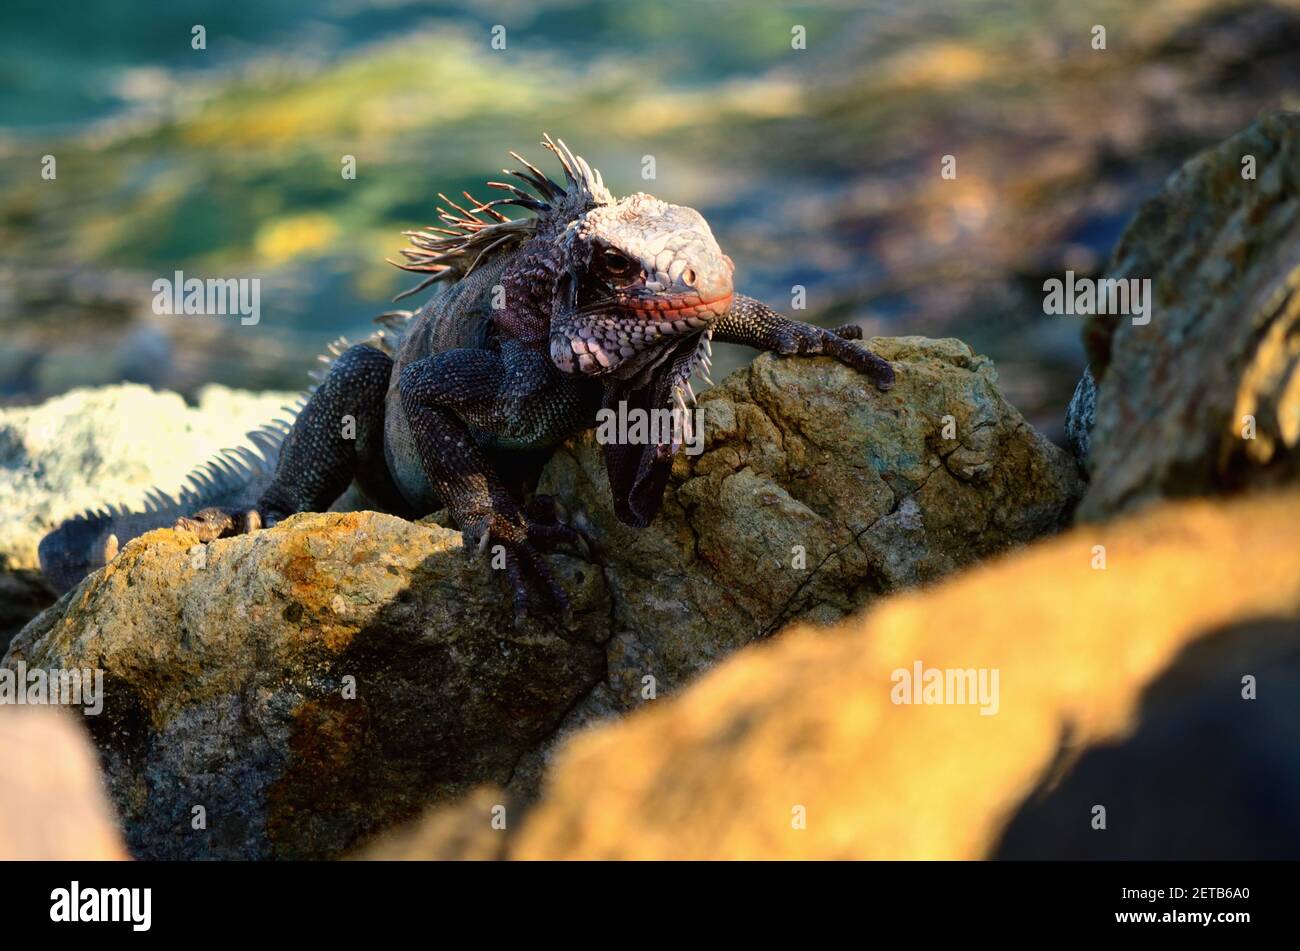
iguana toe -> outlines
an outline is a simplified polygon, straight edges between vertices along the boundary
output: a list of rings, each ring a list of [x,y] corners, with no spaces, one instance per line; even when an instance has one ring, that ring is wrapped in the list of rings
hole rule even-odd
[[[865,347],[853,344],[846,338],[828,332],[822,342],[822,352],[861,373],[869,377],[878,389],[884,391],[893,387],[895,383],[895,372],[891,364]]]
[[[535,607],[553,607],[567,620],[572,614],[568,596],[539,553],[565,544],[581,549],[584,540],[574,529],[558,524],[549,525],[530,519],[520,510],[506,513],[491,512],[468,518],[462,523],[462,537],[467,558],[472,559],[486,553],[493,569],[504,569],[513,598],[516,625],[530,615]]]
[[[534,608],[541,607],[553,608],[558,615],[567,622],[572,618],[572,606],[567,593],[554,576],[549,567],[532,546],[525,542],[507,547],[506,564],[507,576],[512,590],[516,627],[528,618]],[[546,601],[539,601],[535,594],[539,590],[545,595]]]
[[[255,531],[264,526],[261,516],[254,508],[244,511],[229,510],[217,507],[210,507],[198,511],[194,515],[177,519],[173,527],[177,529],[190,531],[198,537],[201,542],[206,543],[219,538]]]

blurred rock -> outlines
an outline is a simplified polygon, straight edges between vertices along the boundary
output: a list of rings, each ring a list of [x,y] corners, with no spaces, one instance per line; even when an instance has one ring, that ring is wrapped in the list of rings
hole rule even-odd
[[[1143,692],[1133,732],[1085,749],[1065,775],[1047,775],[1004,829],[995,857],[1016,860],[1295,860],[1300,854],[1300,767],[1295,751],[1300,748],[1300,716],[1296,716],[1300,685],[1300,623],[1294,615],[1283,618],[1245,618],[1223,624],[1183,649],[1168,670]],[[1107,809],[1105,833],[1092,828],[1093,809],[1099,803]],[[1244,701],[1245,677],[1251,677],[1254,699]]]
[[[80,861],[128,859],[102,785],[96,754],[72,714],[48,707],[23,707],[0,705],[0,861],[29,860]]]
[[[505,858],[508,836],[516,806],[509,795],[498,787],[483,785],[458,801],[430,809],[418,819],[390,830],[350,857],[358,860],[377,861],[498,860]]]
[[[923,592],[894,597],[872,613],[829,630],[794,629],[771,645],[742,651],[675,698],[578,737],[561,752],[540,800],[512,841],[509,857],[528,859],[978,859],[994,855],[1151,857],[1300,857],[1300,772],[1294,767],[1300,647],[1300,494],[1293,492],[1230,503],[1186,502],[1101,526],[1086,526]],[[997,670],[999,687],[993,716],[970,704],[903,705],[892,702],[896,673],[919,663],[927,669]],[[1191,729],[1211,707],[1237,737],[1253,736],[1246,756]],[[1096,766],[1087,760],[1136,733],[1155,762],[1134,775],[1132,754]],[[1049,822],[1034,814],[1064,775],[1073,810],[1048,807]],[[1242,768],[1248,758],[1248,776],[1198,786],[1209,774]],[[1091,830],[1094,803],[1108,807],[1108,830]],[[1243,699],[1247,675],[1257,680],[1258,700]],[[1094,569],[1095,545],[1105,546],[1106,569]]]
[[[1091,483],[1078,515],[1086,520],[1106,518],[1153,499],[1226,491],[1293,481],[1300,472],[1300,197],[1300,113],[1274,113],[1212,150],[1188,162],[1142,210],[1125,233],[1107,276],[1151,280],[1154,297],[1150,322],[1139,327],[1126,318],[1091,318],[1086,332],[1097,389],[1088,461]],[[1073,405],[1070,426],[1081,431],[1083,416]],[[1242,177],[1253,163],[1255,178]]]
[[[551,461],[542,481],[592,537],[597,565],[560,555],[551,560],[576,602],[572,627],[542,617],[516,631],[498,580],[480,561],[466,566],[456,531],[373,513],[299,515],[268,531],[198,547],[189,533],[160,530],[140,537],[16,636],[5,662],[105,669],[108,708],[92,725],[134,853],[149,857],[313,857],[337,854],[361,839],[483,782],[531,795],[556,743],[583,725],[671,691],[736,648],[797,618],[831,622],[882,593],[912,586],[1052,531],[1065,522],[1081,487],[1071,457],[1039,436],[998,394],[992,364],[955,340],[872,340],[898,368],[897,388],[883,395],[857,374],[829,360],[760,359],[702,399],[708,447],[698,457],[679,456],[661,515],[648,530],[632,530],[615,521],[594,438],[578,439]],[[206,808],[207,831],[191,830],[191,810]]]

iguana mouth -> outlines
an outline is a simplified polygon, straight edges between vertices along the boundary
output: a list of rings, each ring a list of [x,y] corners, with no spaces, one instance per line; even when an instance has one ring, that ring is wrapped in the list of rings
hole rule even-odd
[[[734,298],[733,291],[710,299],[703,299],[698,295],[679,295],[668,297],[660,295],[649,297],[628,296],[619,298],[619,307],[637,312],[645,318],[666,317],[672,320],[692,318],[698,318],[711,321],[719,318],[727,312]]]

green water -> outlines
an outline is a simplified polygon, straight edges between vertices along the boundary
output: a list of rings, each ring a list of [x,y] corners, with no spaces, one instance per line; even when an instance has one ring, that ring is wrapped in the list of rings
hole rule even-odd
[[[75,385],[133,378],[186,390],[208,378],[246,386],[296,386],[313,353],[336,333],[359,334],[409,280],[385,262],[401,248],[401,229],[432,222],[437,191],[483,193],[513,148],[538,161],[540,132],[558,135],[600,168],[615,193],[642,190],[701,209],[737,265],[741,288],[786,307],[796,285],[807,289],[807,320],[862,323],[869,332],[958,334],[998,358],[1014,400],[1045,419],[1059,411],[1082,361],[1076,329],[1044,325],[1032,288],[1068,258],[1099,269],[1128,215],[1181,160],[1296,89],[1285,51],[1258,52],[1275,69],[1217,82],[1198,45],[1207,14],[1187,2],[1015,2],[749,3],[721,1],[638,3],[211,2],[125,3],[96,0],[70,6],[10,2],[0,14],[0,328],[8,345],[0,361],[0,399],[28,401]],[[262,320],[253,328],[219,318],[158,318],[147,310],[149,284],[179,269],[189,276],[262,278]],[[1133,90],[1161,81],[1153,67],[1185,79],[1167,113],[1145,107]],[[945,188],[937,168],[943,154],[956,154],[961,174]],[[1108,23],[1109,49],[1091,50],[1089,29]],[[206,49],[191,48],[193,25],[206,28]],[[344,155],[356,157],[356,179],[340,174]],[[56,159],[57,179],[40,177],[46,155]],[[496,26],[504,27],[505,49],[492,47]]]

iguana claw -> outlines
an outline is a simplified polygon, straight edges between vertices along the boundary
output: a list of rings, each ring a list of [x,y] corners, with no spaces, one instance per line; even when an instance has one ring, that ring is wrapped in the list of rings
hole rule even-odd
[[[831,330],[790,321],[776,332],[776,351],[783,355],[824,355],[829,356],[871,378],[873,382],[881,391],[891,389],[895,382],[894,370],[890,364],[864,347],[854,345],[848,341],[861,339],[861,329],[851,325]]]
[[[512,594],[516,626],[529,616],[530,609],[537,606],[534,591],[541,588],[550,604],[566,622],[571,619],[572,610],[570,598],[540,554],[565,545],[580,550],[585,547],[585,539],[574,529],[562,524],[545,524],[519,512],[509,514],[489,513],[467,519],[462,526],[463,545],[469,559],[485,553],[494,568],[504,568]]]
[[[179,530],[187,530],[198,536],[200,542],[206,543],[216,539],[255,531],[263,527],[262,517],[256,509],[249,509],[245,511],[230,510],[217,507],[209,507],[198,511],[192,516],[178,518],[173,527]]]

